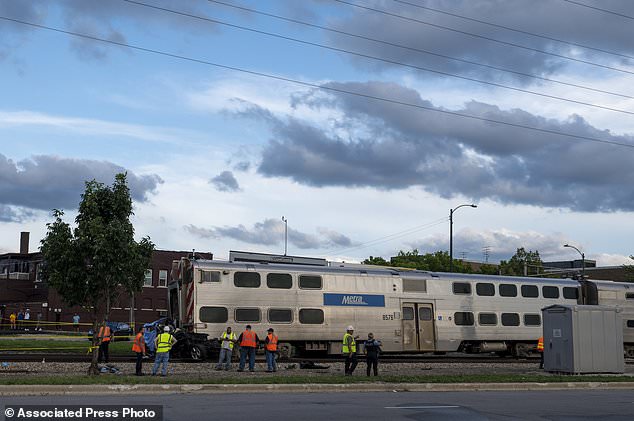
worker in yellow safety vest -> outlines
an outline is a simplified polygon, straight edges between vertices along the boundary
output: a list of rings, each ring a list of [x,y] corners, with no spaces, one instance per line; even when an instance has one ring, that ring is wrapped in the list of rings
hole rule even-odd
[[[133,345],[131,350],[136,353],[136,376],[143,376],[142,369],[142,364],[143,358],[146,354],[146,346],[145,339],[143,333],[143,327],[141,327],[138,332],[134,339]]]
[[[358,337],[353,336],[354,330],[354,326],[348,326],[346,330],[346,334],[344,334],[342,348],[342,352],[345,358],[345,376],[352,376],[355,369],[358,363],[357,358],[356,351],[357,353],[356,340]]]
[[[537,346],[537,350],[540,354],[540,364],[539,368],[542,369],[544,368],[544,339],[542,335],[538,340]]]
[[[162,333],[158,335],[155,340],[156,351],[155,358],[155,362],[152,371],[152,376],[155,376],[162,363],[162,371],[161,376],[165,377],[167,374],[167,369],[169,358],[169,353],[173,346],[178,341],[170,333],[170,326],[165,326]]]
[[[265,354],[267,365],[267,372],[273,372],[277,371],[276,358],[278,347],[278,336],[274,334],[274,329],[269,327],[267,336],[265,339]]]
[[[231,362],[233,351],[234,346],[237,341],[237,338],[231,327],[227,327],[225,332],[220,336],[221,341],[221,345],[219,359],[216,365],[215,370],[222,370],[223,368],[227,371],[231,369]]]

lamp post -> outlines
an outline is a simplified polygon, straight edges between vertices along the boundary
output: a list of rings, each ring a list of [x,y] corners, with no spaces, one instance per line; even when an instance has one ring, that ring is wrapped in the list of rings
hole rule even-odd
[[[564,244],[563,247],[573,248],[575,250],[581,255],[582,261],[582,279],[585,279],[585,256],[583,252],[582,252],[576,247],[572,245],[568,244]]]
[[[449,218],[450,224],[450,265],[449,272],[452,273],[453,269],[453,213],[458,209],[462,207],[468,207],[477,208],[477,205],[473,204],[462,204],[452,209],[450,209],[450,214]]]
[[[288,232],[287,228],[287,224],[288,220],[283,216],[281,218],[282,220],[285,224],[285,247],[284,256],[288,255],[287,254],[287,234]]]

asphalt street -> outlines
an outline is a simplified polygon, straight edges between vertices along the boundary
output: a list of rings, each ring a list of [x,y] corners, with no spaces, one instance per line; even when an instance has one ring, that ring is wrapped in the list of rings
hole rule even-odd
[[[340,393],[281,393],[189,394],[97,396],[48,396],[26,397],[0,397],[0,403],[4,417],[4,407],[20,405],[163,405],[164,420],[252,419],[265,420],[308,420],[323,421],[359,419],[386,420],[510,420],[515,419],[538,420],[632,420],[634,416],[634,394],[630,391],[598,391],[552,391],[536,392],[516,391],[494,392],[420,392]]]

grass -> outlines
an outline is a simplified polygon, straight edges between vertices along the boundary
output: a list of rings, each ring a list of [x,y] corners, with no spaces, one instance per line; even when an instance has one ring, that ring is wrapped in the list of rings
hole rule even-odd
[[[86,385],[93,384],[116,385],[153,384],[354,384],[377,383],[423,383],[442,384],[465,383],[554,383],[577,382],[632,382],[634,378],[627,376],[574,376],[570,375],[554,376],[536,375],[532,376],[522,375],[464,375],[442,376],[384,376],[377,379],[365,376],[347,377],[340,375],[333,375],[316,377],[303,375],[285,376],[265,376],[251,377],[247,374],[243,377],[203,377],[193,378],[171,377],[166,378],[148,376],[142,377],[127,375],[115,375],[110,374],[91,377],[84,375],[55,377],[51,376],[27,377],[0,377],[0,385]]]
[[[85,354],[88,350],[90,346],[90,342],[88,339],[84,340],[54,340],[26,339],[4,340],[0,339],[0,356],[2,353],[21,352],[46,353],[70,353]],[[110,355],[132,355],[131,348],[133,342],[125,341],[117,341],[110,344],[109,349]]]

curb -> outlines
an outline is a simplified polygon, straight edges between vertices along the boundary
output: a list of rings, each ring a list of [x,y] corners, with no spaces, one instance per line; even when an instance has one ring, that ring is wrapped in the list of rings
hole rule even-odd
[[[562,383],[460,383],[450,384],[410,383],[341,384],[198,384],[177,384],[111,385],[0,385],[0,397],[15,396],[79,395],[116,395],[123,394],[146,395],[159,393],[188,394],[252,393],[326,393],[349,392],[453,392],[484,391],[537,391],[560,390],[634,390],[634,382],[566,382]]]

